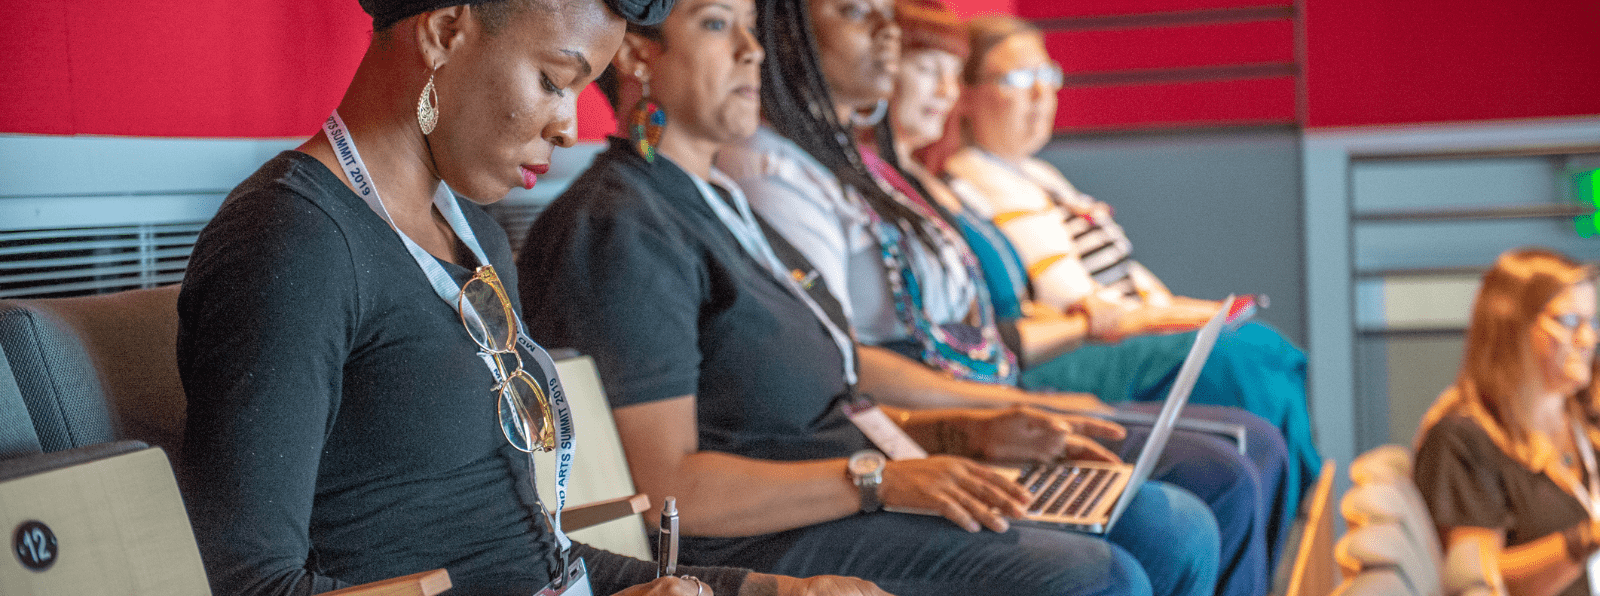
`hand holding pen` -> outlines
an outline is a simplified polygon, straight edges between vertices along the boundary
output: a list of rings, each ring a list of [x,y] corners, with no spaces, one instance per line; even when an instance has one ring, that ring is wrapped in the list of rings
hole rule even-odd
[[[678,560],[679,537],[678,526],[678,513],[674,497],[665,497],[660,522],[660,533],[658,537],[657,551],[659,559],[658,568],[658,577],[675,576]]]

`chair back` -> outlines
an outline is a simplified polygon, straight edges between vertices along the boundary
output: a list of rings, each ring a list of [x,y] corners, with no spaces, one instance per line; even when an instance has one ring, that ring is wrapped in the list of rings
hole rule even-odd
[[[181,453],[186,403],[176,364],[177,304],[178,285],[84,297],[0,301],[0,348],[4,349],[44,453],[121,439],[137,440],[164,448],[170,453]]]
[[[8,536],[25,536],[27,556],[0,557],[0,595],[17,596],[68,594],[89,596],[210,595],[209,585],[167,454],[180,452],[185,427],[186,404],[176,360],[178,286],[83,297],[0,302],[0,528]],[[440,569],[337,591],[342,596],[433,596],[451,587],[447,571]],[[47,555],[53,555],[45,570],[27,569],[24,564],[40,564]]]
[[[575,460],[572,469],[568,495],[568,506],[631,497],[635,492],[628,465],[609,405],[592,358],[580,355],[557,359],[556,365],[572,411],[577,432]],[[573,539],[596,547],[646,560],[652,559],[643,517],[631,514],[630,519],[614,521],[571,532]],[[553,506],[554,454],[536,454],[541,501]]]
[[[71,594],[79,596],[209,596],[210,589],[170,464],[162,450],[130,440],[0,460],[0,526],[12,540],[13,556],[0,557],[0,593],[12,596]]]
[[[1447,554],[1440,543],[1438,532],[1420,492],[1411,478],[1412,458],[1409,449],[1396,445],[1384,445],[1363,454],[1352,463],[1351,476],[1356,485],[1342,500],[1341,509],[1351,530],[1336,546],[1336,554],[1347,575],[1347,584],[1358,582],[1375,585],[1395,580],[1365,579],[1374,573],[1397,578],[1413,593],[1422,596],[1481,594],[1490,595],[1507,593],[1493,553],[1484,551],[1477,543],[1452,544]]]
[[[1350,528],[1378,525],[1393,525],[1399,529],[1409,552],[1413,552],[1419,566],[1415,571],[1438,577],[1444,562],[1436,528],[1418,490],[1409,478],[1402,481],[1384,482],[1355,486],[1345,496],[1341,503],[1341,510]]]

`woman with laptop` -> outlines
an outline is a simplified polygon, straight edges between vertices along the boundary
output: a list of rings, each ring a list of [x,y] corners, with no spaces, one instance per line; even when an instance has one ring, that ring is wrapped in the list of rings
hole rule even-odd
[[[885,115],[899,65],[902,30],[891,20],[879,24],[876,14],[859,17],[866,42],[842,35],[846,27],[819,24],[828,11],[813,9],[817,54],[770,60],[763,89],[768,125],[748,140],[723,150],[716,163],[743,186],[754,209],[803,255],[838,300],[858,339],[862,374],[886,375],[910,391],[878,394],[879,401],[907,408],[1005,406],[1020,402],[1078,409],[1110,409],[1091,396],[1024,392],[1015,387],[1019,367],[983,291],[978,263],[960,234],[942,218],[906,176],[855,135],[891,135]],[[1206,501],[1222,529],[1227,584],[1241,594],[1265,590],[1265,512],[1260,470],[1230,442],[1213,436],[1176,432],[1154,477],[1187,489]],[[1131,533],[1119,541],[1154,572],[1162,557],[1140,550],[1163,539]],[[905,16],[929,10],[927,4],[902,2],[894,14]],[[777,19],[770,35],[798,36]],[[1125,441],[1125,457],[1132,459],[1141,441]],[[794,276],[814,277],[807,267]]]
[[[1594,375],[1596,339],[1596,270],[1560,254],[1543,248],[1522,248],[1503,253],[1484,276],[1472,309],[1461,372],[1425,415],[1419,432],[1414,477],[1445,545],[1476,541],[1498,566],[1510,594],[1517,596],[1577,596],[1595,593],[1597,554],[1600,550],[1600,469],[1594,447],[1600,439],[1600,391]]]
[[[945,162],[932,155],[929,170],[945,174],[968,209],[993,223],[1013,246],[1024,267],[1020,280],[1032,291],[1023,296],[1008,287],[1012,281],[990,275],[989,289],[1001,316],[1020,316],[1023,298],[1031,298],[1036,311],[1063,316],[1084,330],[1082,346],[1059,357],[1032,361],[1019,383],[1029,389],[1088,392],[1110,403],[1161,400],[1194,337],[1193,331],[1215,308],[1215,302],[1176,295],[1134,258],[1132,245],[1108,205],[1076,190],[1052,165],[1034,156],[1052,139],[1063,72],[1046,51],[1043,33],[1030,23],[1009,16],[979,16],[967,24],[973,51],[961,65],[962,103],[951,127],[965,145]],[[1195,403],[1238,407],[1264,418],[1279,429],[1291,451],[1287,497],[1273,509],[1284,522],[1273,533],[1281,540],[1295,516],[1300,498],[1317,476],[1321,460],[1314,443],[1307,408],[1305,354],[1264,323],[1251,322],[1221,337],[1192,397]]]
[[[895,16],[901,27],[904,53],[884,123],[892,133],[879,148],[884,160],[900,168],[913,190],[921,192],[933,209],[963,236],[988,284],[988,300],[996,312],[995,321],[1025,376],[1032,367],[1071,355],[1091,332],[1088,323],[1115,326],[1120,308],[1092,299],[1085,303],[1091,311],[1081,316],[1068,315],[1030,300],[1025,268],[1008,239],[988,220],[965,206],[943,180],[926,169],[916,156],[944,136],[946,119],[956,107],[962,88],[959,76],[969,50],[967,28],[937,0],[900,1]],[[1183,409],[1185,419],[1203,419],[1245,427],[1251,478],[1259,507],[1250,523],[1228,524],[1229,514],[1218,512],[1223,532],[1224,556],[1219,593],[1252,594],[1266,590],[1278,545],[1292,517],[1283,519],[1273,516],[1294,488],[1285,479],[1288,458],[1281,435],[1269,422],[1235,408],[1190,404]],[[1198,493],[1209,502],[1225,509],[1238,503],[1216,484],[1206,484],[1212,474],[1200,473],[1198,478],[1174,482]],[[1204,442],[1212,449],[1228,450],[1229,445],[1217,438],[1188,434],[1179,438],[1175,450],[1195,449],[1191,442]],[[1120,404],[1122,410],[1151,413],[1161,408],[1161,402]],[[886,343],[916,355],[918,347],[904,334]],[[1014,305],[1002,315],[1005,302]]]
[[[782,578],[734,569],[688,568],[698,578],[656,577],[656,565],[572,543],[559,529],[560,502],[544,507],[532,487],[530,451],[554,449],[569,456],[570,420],[550,358],[520,330],[518,310],[500,284],[517,282],[505,233],[475,203],[494,202],[515,186],[533,187],[555,147],[573,142],[575,98],[615,54],[627,22],[659,22],[673,4],[664,0],[490,0],[362,0],[373,20],[374,36],[345,95],[319,135],[273,158],[234,190],[196,243],[179,300],[178,363],[188,402],[187,432],[180,468],[186,502],[212,590],[219,595],[304,595],[441,568],[449,570],[454,594],[613,594],[671,596],[806,594],[873,596],[881,592],[854,578]]]
[[[888,2],[763,0],[758,7],[749,0],[683,0],[671,19],[658,28],[633,27],[604,82],[619,117],[621,135],[532,226],[521,256],[521,292],[533,333],[542,343],[575,347],[596,359],[637,487],[646,492],[677,497],[683,560],[793,574],[834,573],[866,578],[895,593],[984,595],[1151,594],[1154,576],[1159,594],[1209,594],[1215,580],[1217,547],[1215,525],[1203,503],[1179,489],[1146,483],[1110,538],[1010,523],[1029,503],[1023,488],[972,458],[1012,460],[1115,459],[1091,438],[1121,435],[1114,424],[1023,409],[910,412],[872,407],[863,395],[881,396],[923,389],[881,369],[859,369],[849,324],[821,281],[791,278],[788,263],[799,255],[752,214],[741,188],[712,165],[716,153],[758,131],[762,100],[780,71],[762,72],[773,60],[810,60],[811,28],[795,28],[807,18],[853,42],[874,45],[873,26],[887,18]],[[1140,534],[1155,537],[1154,557],[1143,565],[1118,544]],[[785,59],[764,51],[752,29],[789,39]],[[889,512],[885,508],[932,510],[945,518]],[[915,458],[924,447],[933,457]]]

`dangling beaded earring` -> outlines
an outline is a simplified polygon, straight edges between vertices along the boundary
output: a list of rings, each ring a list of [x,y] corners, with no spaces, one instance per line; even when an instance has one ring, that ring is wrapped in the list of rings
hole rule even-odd
[[[438,97],[433,78],[433,74],[436,70],[436,66],[430,73],[429,79],[422,91],[417,107],[417,120],[422,133],[428,135],[435,130],[438,122]]]
[[[641,99],[630,114],[630,139],[635,149],[648,163],[652,163],[656,155],[656,145],[659,143],[666,120],[666,113],[650,99],[649,81],[642,67],[637,67],[633,75],[641,82],[642,90]]]

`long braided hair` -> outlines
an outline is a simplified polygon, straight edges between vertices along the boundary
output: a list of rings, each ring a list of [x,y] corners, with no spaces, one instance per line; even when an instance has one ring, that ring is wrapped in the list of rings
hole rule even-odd
[[[836,176],[842,184],[855,188],[872,209],[884,219],[913,234],[932,251],[937,252],[938,243],[933,240],[933,231],[920,215],[898,201],[878,183],[860,157],[856,141],[848,124],[839,121],[830,90],[822,70],[806,0],[758,0],[758,37],[763,46],[771,50],[761,68],[761,95],[763,115],[774,130],[800,147]],[[878,138],[887,138],[888,128],[886,120],[875,131]],[[903,178],[913,179],[902,171]]]

